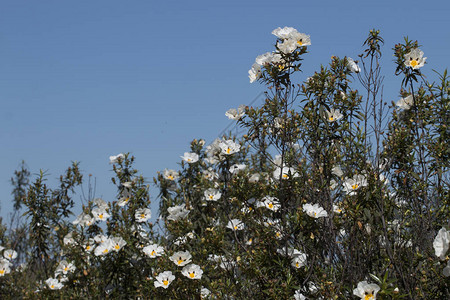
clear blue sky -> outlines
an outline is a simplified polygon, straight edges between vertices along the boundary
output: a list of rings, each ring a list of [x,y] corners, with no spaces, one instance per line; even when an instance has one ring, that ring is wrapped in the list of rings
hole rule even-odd
[[[1,0],[0,5],[0,186],[1,216],[5,217],[12,209],[10,178],[21,160],[25,160],[33,174],[41,169],[48,170],[50,185],[75,160],[81,162],[81,170],[97,178],[97,195],[111,201],[117,192],[110,181],[112,174],[108,156],[130,151],[137,157],[136,166],[151,181],[156,172],[165,168],[178,168],[179,156],[189,149],[189,142],[195,138],[203,138],[210,143],[230,122],[223,114],[230,108],[248,103],[264,89],[258,83],[250,84],[247,73],[257,55],[272,50],[275,39],[270,32],[277,27],[291,26],[311,36],[312,44],[304,62],[304,78],[308,77],[323,64],[328,64],[331,55],[356,57],[362,50],[361,46],[370,28],[379,28],[385,40],[385,99],[397,100],[400,79],[393,77],[392,47],[406,36],[420,41],[428,63],[422,70],[432,76],[432,68],[441,71],[450,65],[450,0],[412,1],[361,0],[353,1],[265,1],[212,1],[140,1],[108,0],[46,1]],[[154,202],[156,194],[154,188],[151,195]]]

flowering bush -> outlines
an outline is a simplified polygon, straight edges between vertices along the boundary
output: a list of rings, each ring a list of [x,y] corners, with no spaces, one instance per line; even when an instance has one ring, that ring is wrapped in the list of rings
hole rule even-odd
[[[312,38],[288,26],[272,31],[276,37],[275,50],[258,56],[249,72],[250,81],[267,85],[266,99],[261,107],[241,107],[227,111],[226,115],[246,131],[243,136],[222,136],[207,146],[203,140],[193,140],[190,151],[181,156],[180,170],[164,170],[153,180],[159,189],[161,230],[155,232],[149,220],[151,216],[148,184],[133,166],[134,158],[129,153],[109,157],[116,176],[111,179],[118,189],[117,199],[111,202],[88,197],[81,214],[74,220],[67,221],[74,204],[70,193],[83,182],[77,163],[69,168],[58,189],[49,190],[43,173],[21,195],[30,223],[25,240],[2,231],[3,258],[0,262],[0,291],[2,297],[55,298],[246,299],[445,299],[450,297],[450,261],[448,256],[450,243],[449,150],[449,104],[450,83],[445,71],[437,84],[426,81],[422,71],[426,61],[417,43],[408,40],[395,46],[396,74],[403,77],[398,103],[386,103],[383,98],[380,60],[383,41],[377,30],[371,30],[364,44],[366,48],[359,62],[348,57],[332,57],[330,64],[300,83],[291,82],[300,70]],[[16,172],[15,191],[20,191],[23,174],[27,172]]]

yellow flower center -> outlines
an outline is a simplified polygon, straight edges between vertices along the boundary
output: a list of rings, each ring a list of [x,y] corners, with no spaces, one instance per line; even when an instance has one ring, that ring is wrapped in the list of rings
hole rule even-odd
[[[214,196],[213,195],[209,195],[209,199],[212,200],[213,200]]]
[[[329,121],[333,121],[334,119],[335,118],[331,115],[330,117],[329,115]]]
[[[3,269],[2,270],[1,268],[0,273],[2,276],[5,272],[5,270]]]
[[[105,249],[104,248],[103,253],[108,253],[110,251],[107,249]]]
[[[168,280],[163,280],[163,283],[166,287],[169,283]]]
[[[92,247],[89,245],[88,245],[86,246],[86,250],[88,250]]]
[[[234,227],[234,230],[237,230],[238,228],[238,226],[236,224]]]
[[[364,299],[365,300],[375,299],[374,298],[374,297],[372,293],[373,292],[369,293],[366,292]]]
[[[355,184],[352,185],[352,189],[354,190],[358,188],[359,186],[359,185],[355,183]]]
[[[66,266],[64,269],[64,271],[68,271],[68,267]]]
[[[410,65],[413,67],[416,67],[418,65],[418,61],[414,59],[410,61]]]
[[[184,261],[182,258],[179,258],[179,260],[177,262],[178,265],[182,264]]]
[[[56,286],[52,285],[50,287],[51,289],[55,289],[53,288]]]
[[[189,272],[189,277],[192,278],[196,277],[195,276],[195,272],[191,272],[190,274]]]
[[[152,256],[155,256],[156,254],[155,250],[154,249],[151,253]]]
[[[271,210],[273,207],[273,203],[269,203],[268,206]]]
[[[301,46],[303,45],[302,40],[301,38],[299,41],[296,42]]]
[[[299,263],[297,261],[295,265],[298,269],[299,267]]]
[[[145,218],[145,214],[143,212],[141,215],[141,218]]]
[[[174,176],[173,175],[169,175],[166,177],[170,180],[174,180]]]
[[[120,248],[120,247],[117,243],[115,246],[116,251],[117,250],[121,249]]]
[[[230,148],[227,148],[226,153],[229,154],[230,154],[231,150]]]
[[[282,178],[287,179],[288,178],[288,174],[282,174]]]

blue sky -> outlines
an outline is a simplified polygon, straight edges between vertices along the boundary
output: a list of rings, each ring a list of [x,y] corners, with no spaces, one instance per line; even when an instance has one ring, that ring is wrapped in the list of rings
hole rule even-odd
[[[332,55],[357,57],[362,51],[361,45],[371,28],[379,28],[385,40],[384,53],[385,99],[397,101],[401,78],[394,78],[391,48],[406,36],[419,41],[428,59],[423,71],[433,80],[432,68],[442,72],[450,63],[450,2],[445,0],[415,1],[272,1],[170,1],[115,1],[46,1],[1,0],[0,5],[0,125],[0,186],[1,216],[5,217],[12,209],[10,178],[23,159],[33,174],[47,169],[49,184],[54,186],[55,179],[75,160],[80,162],[85,175],[92,174],[97,180],[96,195],[110,201],[114,199],[116,191],[110,180],[112,173],[108,157],[123,152],[130,152],[136,156],[136,166],[150,182],[159,170],[178,167],[179,156],[189,149],[190,140],[202,137],[209,143],[230,123],[223,113],[230,108],[249,103],[265,88],[257,83],[250,84],[247,73],[257,55],[272,50],[275,39],[270,32],[277,27],[290,26],[310,35],[312,43],[304,62],[304,79],[329,61]],[[156,189],[151,194],[156,209]]]

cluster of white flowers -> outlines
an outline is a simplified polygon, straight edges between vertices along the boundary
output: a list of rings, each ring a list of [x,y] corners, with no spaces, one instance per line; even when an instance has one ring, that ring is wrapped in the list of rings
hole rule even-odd
[[[442,227],[437,234],[433,242],[433,247],[435,251],[435,254],[439,259],[444,260],[446,259],[446,254],[449,249],[450,245],[450,231],[449,231],[444,227]],[[443,275],[449,278],[450,274],[450,260],[448,260],[447,265],[443,270]]]
[[[0,259],[0,277],[10,273],[11,271],[12,262],[16,257],[17,259],[18,253],[14,250],[10,249],[4,250],[5,248],[1,246],[0,247],[0,252],[3,251],[3,255]]]
[[[241,105],[237,108],[239,109],[232,108],[228,110],[225,114],[229,119],[234,120],[238,120],[242,118],[245,114],[245,110],[246,106],[245,105]]]

